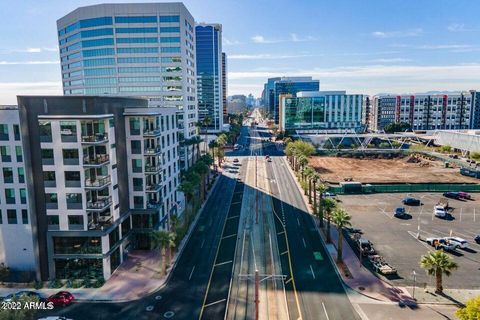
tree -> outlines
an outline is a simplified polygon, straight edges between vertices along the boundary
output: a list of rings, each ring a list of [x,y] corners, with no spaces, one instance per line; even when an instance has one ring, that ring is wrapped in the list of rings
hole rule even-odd
[[[328,189],[326,185],[322,183],[320,183],[316,186],[314,186],[314,213],[315,211],[316,203],[315,203],[317,198],[316,193],[317,191],[319,194],[319,199],[318,204],[317,213],[316,213],[319,219],[320,227],[324,227],[324,218],[323,213],[324,209],[323,204],[323,193]],[[318,182],[320,179],[320,177],[318,177]]]
[[[186,226],[187,224],[188,226],[190,213],[188,209],[189,205],[192,207],[190,199],[191,200],[192,199],[197,186],[194,182],[189,180],[184,176],[178,188],[178,190],[184,193],[185,195],[186,202],[185,207],[185,218]]]
[[[203,119],[204,133],[205,148],[204,152],[206,155],[207,151],[207,129],[210,125],[212,122],[211,118],[207,116]]]
[[[209,154],[204,154],[200,159],[207,167],[208,171],[207,176],[207,185],[211,184],[210,183],[210,169],[211,167],[214,163],[214,161],[211,155]]]
[[[300,169],[303,169],[308,163],[308,158],[306,156],[302,155],[301,154],[298,158],[298,164],[300,167]],[[302,174],[302,181],[303,179],[303,172]]]
[[[206,190],[205,189],[206,184],[205,179],[207,177],[205,177],[208,172],[208,167],[203,161],[199,160],[197,160],[197,161],[193,168],[196,173],[201,177],[200,182],[201,180],[201,187],[200,192],[202,200],[203,199],[205,199]]]
[[[402,132],[404,132],[411,129],[411,127],[409,123],[404,122],[401,122],[397,123],[391,123],[387,125],[384,127],[384,131],[387,133]]]
[[[176,244],[174,244],[175,237],[173,233],[168,231],[162,230],[158,230],[160,231],[156,231],[152,232],[152,245],[154,249],[159,249],[162,257],[162,265],[160,273],[166,274],[167,258],[166,254],[166,250],[168,247],[172,247]],[[172,244],[171,242],[173,242],[173,246]]]
[[[421,257],[420,264],[421,267],[426,270],[427,274],[431,275],[436,277],[436,288],[435,292],[439,294],[443,294],[443,287],[442,278],[443,274],[449,277],[452,271],[458,268],[458,265],[446,254],[441,250],[439,251],[432,251],[425,255]]]
[[[304,173],[307,180],[308,178],[308,198],[309,204],[312,204],[312,179],[316,172],[312,167],[308,166],[307,166],[304,171]]]
[[[440,147],[440,152],[445,153],[450,153],[452,151],[452,147],[448,145],[444,145]]]
[[[480,296],[478,297],[467,300],[465,307],[458,309],[455,313],[456,316],[461,320],[476,320],[480,319]]]
[[[211,151],[212,149],[212,154],[213,162],[215,162],[215,149],[219,146],[217,141],[215,140],[213,140],[209,142],[209,147]]]
[[[17,302],[21,305],[18,309],[0,308],[0,320],[30,320],[37,319],[37,311],[33,309],[25,308],[23,307],[25,304],[36,303],[40,302],[38,298],[33,296],[25,296],[20,298],[14,297],[12,302]]]
[[[470,154],[470,158],[476,160],[476,161],[480,160],[480,152],[471,152]]]
[[[322,207],[325,211],[327,220],[327,243],[331,243],[330,225],[331,217],[333,210],[335,210],[337,206],[337,202],[333,199],[331,198],[327,198],[322,200]]]
[[[343,260],[343,228],[346,227],[351,226],[351,217],[344,209],[340,208],[336,208],[333,213],[332,218],[333,223],[335,223],[337,230],[338,235],[337,252],[337,263],[341,263]]]

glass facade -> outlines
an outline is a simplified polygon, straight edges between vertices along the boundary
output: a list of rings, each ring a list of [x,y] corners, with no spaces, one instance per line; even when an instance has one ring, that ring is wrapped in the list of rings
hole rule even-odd
[[[305,91],[320,91],[319,80],[306,80],[287,79],[287,80],[274,81],[273,92],[273,116],[275,120],[275,124],[279,122],[279,95],[284,94],[291,94],[295,96],[298,92]]]

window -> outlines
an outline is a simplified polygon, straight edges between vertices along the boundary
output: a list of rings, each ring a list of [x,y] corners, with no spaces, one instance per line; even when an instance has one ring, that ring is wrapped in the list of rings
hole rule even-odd
[[[107,87],[105,88],[89,88],[85,89],[85,93],[87,94],[94,95],[109,94],[113,94],[117,93],[117,89],[113,87]]]
[[[181,63],[181,57],[162,57],[161,60],[162,63]]]
[[[144,201],[142,196],[134,196],[134,208],[141,209],[145,208],[144,207]]]
[[[174,22],[180,22],[180,18],[177,14],[177,16],[160,16],[160,21],[161,23]]]
[[[156,23],[157,21],[157,16],[116,16],[115,19],[115,23]]]
[[[22,214],[22,222],[23,224],[27,224],[29,223],[28,210],[24,209],[21,210]]]
[[[59,216],[57,215],[47,215],[47,218],[48,230],[59,230]]]
[[[85,83],[87,86],[100,85],[105,85],[116,84],[116,78],[87,78],[86,80],[85,78]]]
[[[20,141],[20,130],[19,125],[14,124],[13,126],[14,132],[14,138],[16,141]]]
[[[157,33],[158,31],[159,30],[155,27],[145,27],[141,28],[139,27],[137,28],[116,28],[115,31],[117,34],[120,33]]]
[[[120,54],[142,53],[158,53],[158,47],[135,47],[133,48],[117,48],[117,53]]]
[[[132,154],[140,154],[142,153],[141,146],[141,141],[139,140],[132,140],[131,143],[131,150]]]
[[[81,36],[82,38],[95,37],[111,35],[113,35],[113,29],[111,28],[100,28],[102,29],[97,29],[81,31]]]
[[[82,215],[69,215],[68,218],[69,230],[83,230],[84,228],[84,224],[83,220],[84,220]]]
[[[58,209],[58,204],[57,193],[47,193],[45,194],[46,204],[46,208],[49,209]]]
[[[181,51],[180,47],[162,47],[161,50],[162,53],[180,53]]]
[[[130,57],[126,58],[119,58],[117,59],[118,63],[157,63],[159,62],[159,58],[157,57]]]
[[[77,142],[77,126],[75,121],[60,121],[60,125],[61,141],[64,142]]]
[[[181,72],[182,70],[182,68],[178,66],[172,66],[170,67],[162,67],[162,72]]]
[[[78,171],[65,171],[65,187],[79,187],[81,186],[80,179],[80,172]]]
[[[99,18],[95,18],[80,20],[79,23],[80,28],[84,28],[100,26],[107,25],[111,25],[113,24],[113,20],[112,17],[97,17]]]
[[[137,82],[161,82],[161,77],[122,77],[118,79],[120,83]]]
[[[140,133],[140,119],[137,117],[132,117],[129,119],[130,129],[130,134],[133,135],[139,135]]]
[[[66,165],[78,165],[79,163],[79,150],[77,149],[64,149],[62,150],[63,158],[63,164]]]
[[[180,27],[161,27],[160,30],[161,33],[167,33],[180,32]]]
[[[0,153],[2,162],[11,162],[10,146],[0,146]]]
[[[155,73],[160,72],[161,69],[158,67],[119,67],[118,70],[119,73]]]
[[[162,89],[162,87],[120,87],[120,92],[160,92]]]
[[[23,167],[19,167],[17,168],[18,176],[19,183],[24,183],[25,181],[25,176],[24,169]]]
[[[84,50],[82,51],[83,57],[88,57],[103,56],[114,55],[115,53],[114,49],[112,48],[100,48],[102,49],[98,49]]]
[[[117,42],[118,44],[125,43],[158,43],[158,38],[156,37],[147,37],[143,38],[117,38]]]
[[[143,179],[141,178],[133,178],[133,190],[136,191],[143,191]]]
[[[142,160],[140,159],[132,159],[132,171],[135,173],[141,173],[142,171]]]
[[[44,121],[40,120],[39,122],[40,140],[42,142],[52,142],[52,134],[51,125],[50,121]]]
[[[16,210],[12,209],[8,209],[7,212],[7,218],[8,224],[17,224],[17,214]]]
[[[15,194],[14,189],[6,188],[5,191],[5,195],[6,203],[9,204],[15,204]]]
[[[42,164],[45,165],[53,165],[55,162],[53,156],[53,149],[42,149]]]
[[[27,199],[26,190],[25,188],[21,188],[19,189],[20,195],[20,201],[21,199],[20,203],[22,204],[26,204],[27,203]]]
[[[81,42],[81,47],[84,48],[100,46],[105,46],[114,45],[114,41],[113,38],[101,38],[103,39],[87,40]]]
[[[4,168],[3,169],[3,182],[6,183],[13,183],[13,169],[11,168],[6,167]]]
[[[98,76],[111,75],[115,75],[116,73],[116,69],[114,68],[98,68],[94,69],[88,69],[84,70],[85,76]]]
[[[180,41],[180,37],[160,37],[160,42],[163,43],[179,43]]]
[[[44,183],[44,187],[56,187],[56,175],[55,171],[44,171],[43,174]]]
[[[0,224],[3,224],[3,221],[2,212],[0,209]]]
[[[67,205],[67,209],[82,209],[82,194],[78,193],[67,193],[66,196]]]
[[[9,140],[8,129],[8,125],[6,124],[0,124],[0,140],[3,141],[7,141]]]
[[[88,59],[83,61],[83,65],[86,67],[91,67],[107,65],[114,65],[115,63],[115,59],[113,58],[101,58],[99,59]]]

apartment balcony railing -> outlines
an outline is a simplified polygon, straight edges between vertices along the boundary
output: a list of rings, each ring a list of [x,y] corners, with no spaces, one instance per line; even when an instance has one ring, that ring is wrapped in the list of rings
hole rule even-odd
[[[161,168],[161,166],[159,165],[154,166],[146,165],[145,168],[145,173],[149,174],[156,173],[160,172]]]
[[[151,201],[147,202],[147,209],[157,209],[161,207],[162,205],[162,203],[158,201]]]
[[[110,196],[106,197],[100,197],[95,201],[87,201],[87,210],[95,210],[95,211],[99,210],[103,210],[111,206],[112,202],[112,197]]]
[[[159,192],[161,189],[161,185],[159,184],[153,184],[151,185],[146,185],[146,192]]]
[[[157,155],[161,153],[161,148],[159,147],[145,147],[144,150],[144,154],[147,155]]]
[[[95,144],[108,142],[108,137],[107,133],[96,133],[98,134],[90,135],[82,135],[82,143],[91,143]]]
[[[86,166],[98,166],[103,165],[109,162],[109,155],[107,154],[99,154],[97,155],[91,156],[87,156],[83,158],[83,164]]]
[[[143,132],[143,135],[146,136],[158,136],[162,133],[161,132],[160,128],[156,127],[158,128],[145,128]]]
[[[109,176],[97,176],[94,180],[88,179],[85,180],[85,188],[89,188],[98,189],[102,188],[110,184],[111,180],[111,177]]]
[[[111,225],[113,221],[113,217],[109,215],[110,216],[89,216],[88,225],[88,229],[91,230],[102,230]]]

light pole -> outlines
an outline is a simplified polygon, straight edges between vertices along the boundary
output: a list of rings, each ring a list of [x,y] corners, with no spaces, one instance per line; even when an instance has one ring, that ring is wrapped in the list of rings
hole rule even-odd
[[[412,270],[412,275],[414,283],[413,288],[412,298],[415,300],[415,295],[416,279],[416,271],[414,270]]]

